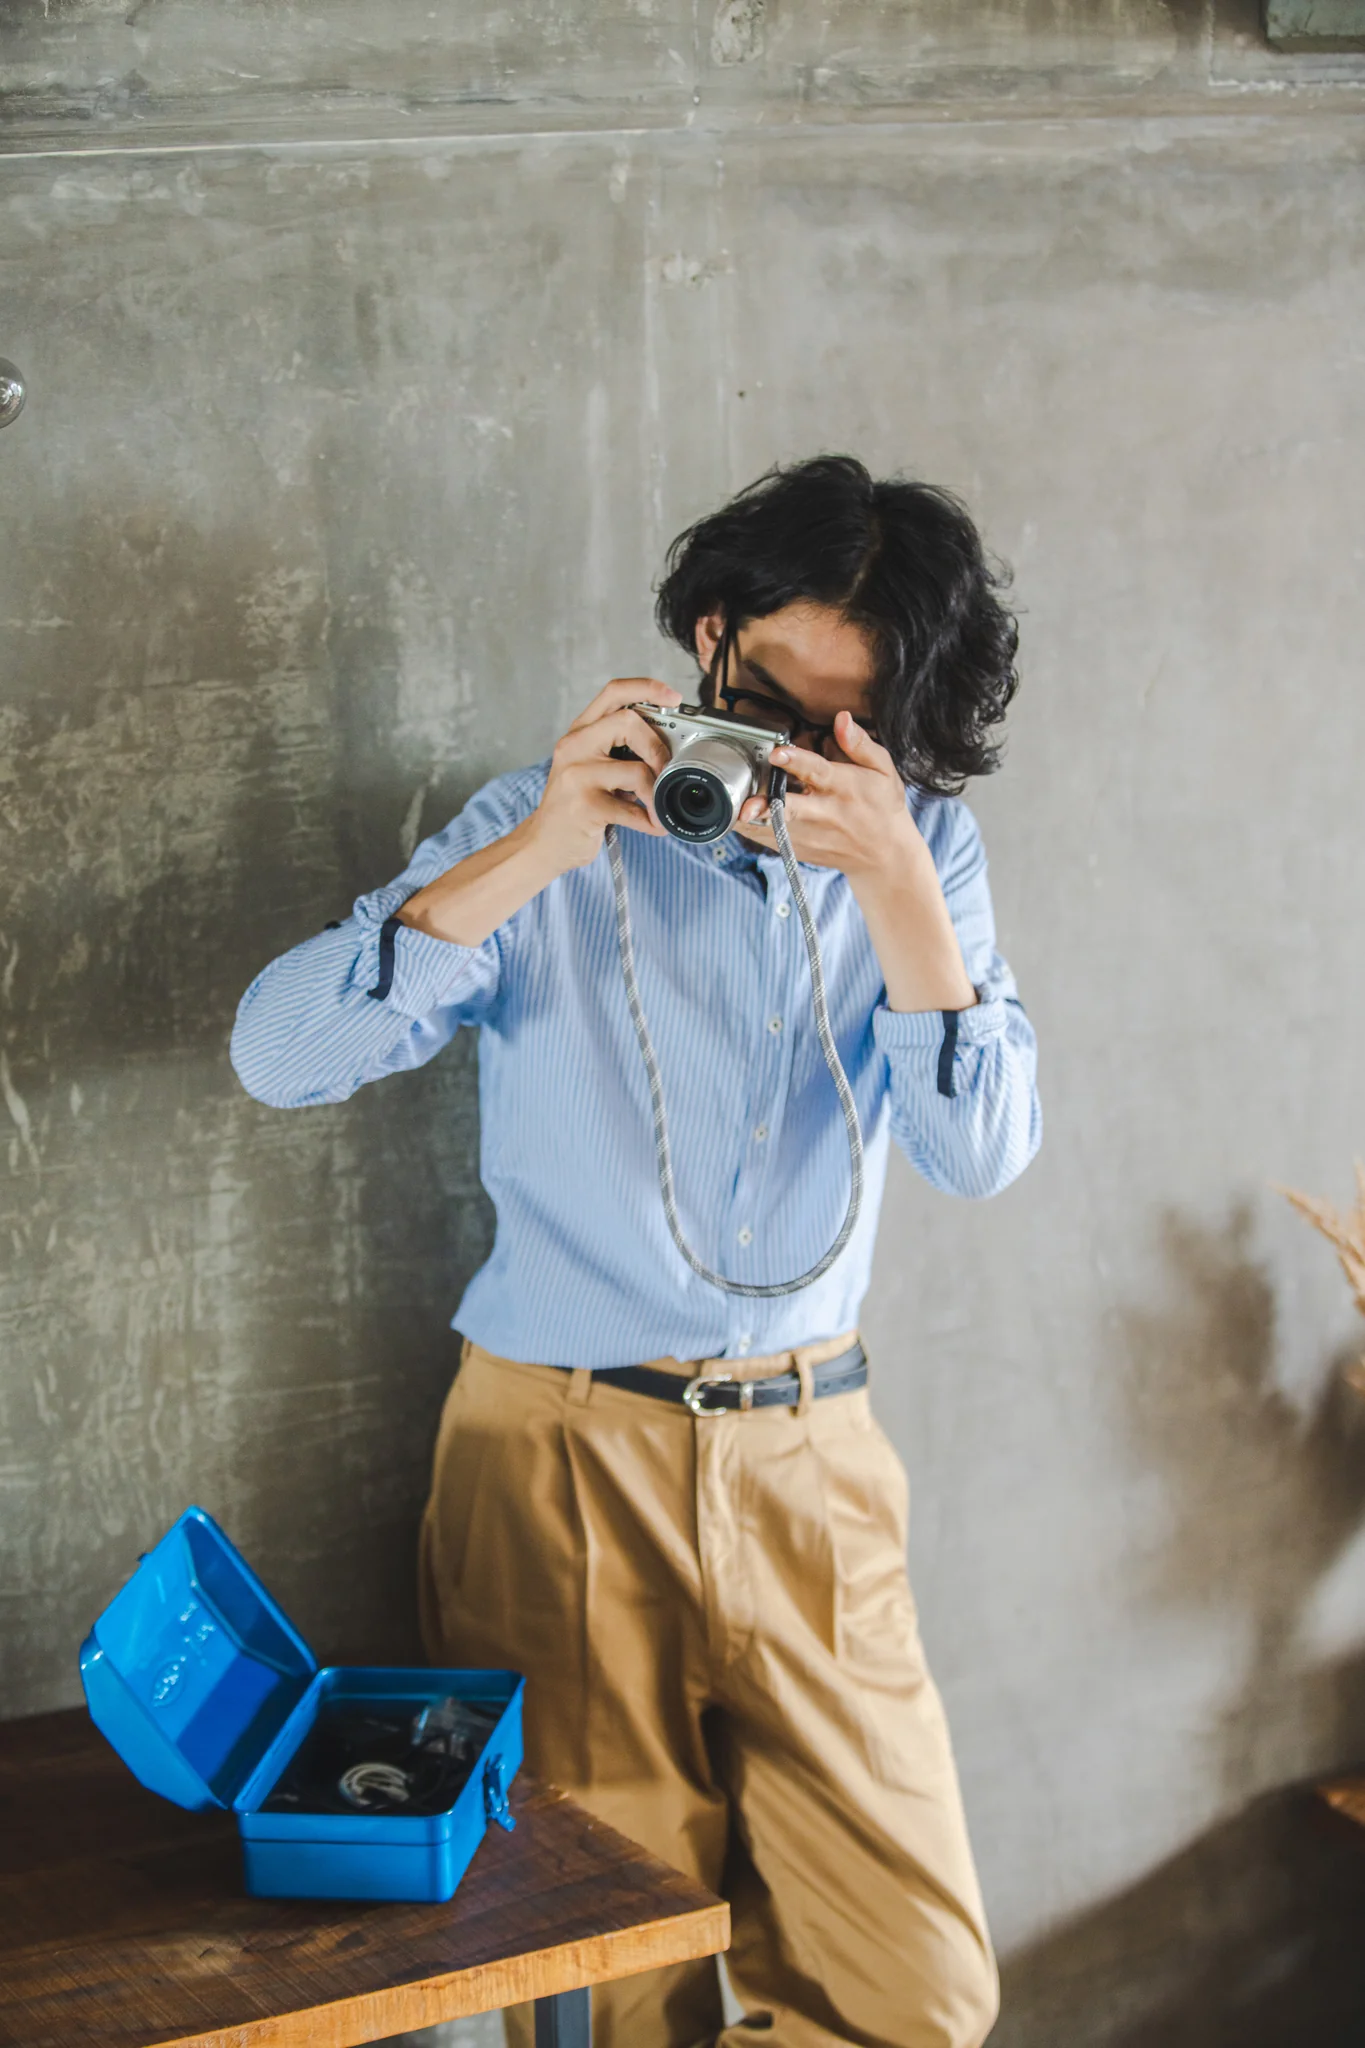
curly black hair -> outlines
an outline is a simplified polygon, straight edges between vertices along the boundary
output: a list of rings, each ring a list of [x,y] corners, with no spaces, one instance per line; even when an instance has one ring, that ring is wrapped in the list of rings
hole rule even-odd
[[[732,631],[798,601],[832,607],[869,634],[876,658],[871,715],[904,781],[933,794],[956,795],[968,778],[995,770],[1001,747],[992,737],[1016,691],[1017,623],[997,595],[1011,580],[1004,565],[988,561],[975,525],[962,502],[943,489],[899,478],[876,482],[861,461],[846,455],[823,455],[764,473],[722,508],[688,527],[671,544],[655,610],[660,629],[694,655],[698,620],[718,611]]]

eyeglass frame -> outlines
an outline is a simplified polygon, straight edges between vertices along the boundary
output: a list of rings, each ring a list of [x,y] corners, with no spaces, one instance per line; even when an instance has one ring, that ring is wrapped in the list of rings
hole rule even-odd
[[[790,702],[766,695],[759,689],[740,688],[728,682],[730,653],[736,639],[736,630],[726,618],[707,676],[715,698],[730,715],[738,717],[736,702],[740,699],[779,713],[783,724],[791,734],[793,743],[799,743],[798,736],[814,738],[818,743],[811,751],[820,751],[825,740],[835,738],[834,726],[805,720],[798,722],[793,715],[799,708]],[[864,726],[870,737],[876,739],[875,728]]]

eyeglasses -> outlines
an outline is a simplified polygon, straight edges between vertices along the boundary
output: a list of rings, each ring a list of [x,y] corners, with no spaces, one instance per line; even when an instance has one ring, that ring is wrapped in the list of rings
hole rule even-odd
[[[715,701],[733,716],[761,724],[775,718],[789,732],[793,744],[803,745],[810,751],[822,751],[826,742],[834,739],[834,725],[806,720],[792,702],[773,696],[752,685],[730,682],[730,656],[734,643],[734,635],[728,623],[723,630],[708,675]],[[876,731],[865,723],[864,727],[875,740]]]

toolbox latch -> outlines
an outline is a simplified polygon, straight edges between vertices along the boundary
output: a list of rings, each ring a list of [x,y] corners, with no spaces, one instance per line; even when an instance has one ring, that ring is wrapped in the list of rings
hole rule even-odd
[[[486,1763],[484,1773],[484,1801],[487,1818],[509,1832],[514,1830],[516,1823],[509,1807],[506,1788],[503,1781],[503,1762],[501,1756],[492,1756]]]

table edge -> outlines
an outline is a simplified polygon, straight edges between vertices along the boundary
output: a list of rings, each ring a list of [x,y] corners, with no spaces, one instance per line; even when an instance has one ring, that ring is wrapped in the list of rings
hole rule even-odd
[[[706,1907],[581,1938],[549,1948],[473,1965],[464,1970],[345,1998],[331,2003],[192,2034],[150,2038],[141,2048],[301,2048],[300,2021],[307,2021],[306,2048],[359,2048],[393,2035],[670,1965],[702,1959],[730,1947],[730,1906],[719,1899]]]

